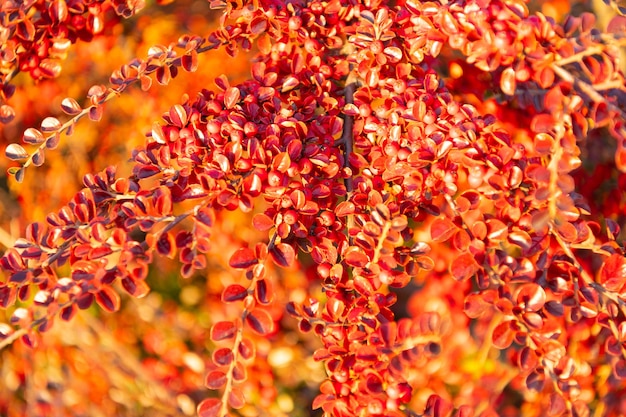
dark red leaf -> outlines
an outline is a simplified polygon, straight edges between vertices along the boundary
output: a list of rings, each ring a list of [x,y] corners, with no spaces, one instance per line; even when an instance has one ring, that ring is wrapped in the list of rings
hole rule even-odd
[[[241,358],[245,360],[253,359],[256,353],[256,349],[254,344],[250,339],[244,338],[241,342],[238,347],[238,351]]]
[[[205,385],[210,389],[217,390],[223,388],[227,382],[227,375],[221,371],[217,370],[208,373],[205,380]]]
[[[284,267],[290,267],[294,264],[295,260],[295,252],[292,246],[284,243],[279,243],[271,248],[269,252],[274,262],[278,265]]]
[[[215,364],[219,366],[227,366],[231,364],[234,359],[234,354],[230,348],[225,347],[217,349],[213,352],[212,359]]]
[[[271,303],[274,295],[272,289],[271,283],[266,279],[260,279],[256,281],[255,292],[255,298],[257,302],[263,305],[267,305]]]
[[[95,293],[95,298],[98,305],[105,310],[109,312],[114,312],[119,310],[120,306],[120,298],[118,294],[112,288],[108,287],[103,287],[99,292]]]
[[[231,284],[223,290],[222,295],[222,301],[227,302],[231,302],[235,301],[242,300],[248,295],[247,289],[241,285],[237,284]]]
[[[150,288],[144,280],[140,279],[135,279],[128,277],[126,277],[121,280],[122,287],[128,292],[128,294],[136,298],[141,298],[145,296],[150,292]]]
[[[173,260],[176,250],[175,240],[171,233],[165,231],[159,238],[157,242],[156,247],[157,251],[160,255],[168,257]]]

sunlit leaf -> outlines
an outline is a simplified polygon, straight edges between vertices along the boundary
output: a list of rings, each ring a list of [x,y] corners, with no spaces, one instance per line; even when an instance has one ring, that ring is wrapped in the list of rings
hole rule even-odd
[[[33,128],[29,128],[24,131],[23,137],[22,139],[24,143],[35,145],[39,145],[45,141],[45,139],[42,133],[37,129]]]
[[[61,104],[62,110],[67,114],[73,116],[78,114],[81,113],[82,109],[78,103],[72,98],[64,98]]]
[[[7,146],[5,150],[5,156],[9,159],[15,161],[26,160],[29,156],[28,152],[19,144],[12,143]]]
[[[266,335],[270,333],[274,330],[274,322],[268,312],[262,309],[257,308],[250,312],[246,317],[246,322],[250,328],[260,335]]]

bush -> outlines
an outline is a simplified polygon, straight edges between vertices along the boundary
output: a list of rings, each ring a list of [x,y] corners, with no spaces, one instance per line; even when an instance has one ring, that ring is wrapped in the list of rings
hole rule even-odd
[[[597,28],[593,14],[567,15],[560,24],[520,0],[422,2],[365,0],[221,1],[145,5],[142,0],[6,0],[0,7],[2,122],[10,178],[6,190],[20,197],[20,208],[4,194],[2,244],[0,302],[6,322],[0,325],[3,385],[0,395],[0,415],[32,415],[366,416],[617,416],[626,413],[626,272],[623,226],[626,215],[626,100],[620,48],[624,45],[624,9],[607,0],[601,13],[617,12],[604,31]],[[193,32],[167,47],[152,42],[182,30]],[[101,72],[125,60],[104,84]],[[12,139],[22,129],[22,145]],[[87,99],[76,101],[82,87]],[[250,75],[241,76],[250,61]]]

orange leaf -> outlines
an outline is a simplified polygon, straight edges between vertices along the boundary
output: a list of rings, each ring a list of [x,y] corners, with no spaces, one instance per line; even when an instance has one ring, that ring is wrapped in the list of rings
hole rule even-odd
[[[445,218],[436,218],[431,225],[431,238],[436,241],[440,242],[445,241],[451,238],[457,228],[451,221]]]
[[[245,269],[256,264],[258,260],[255,255],[254,251],[249,248],[240,248],[232,255],[229,261],[229,265],[233,268],[238,269]]]
[[[255,309],[249,313],[246,317],[246,322],[252,330],[261,335],[266,335],[270,333],[274,330],[274,324],[273,320],[267,311],[260,309]]]
[[[450,270],[454,278],[458,281],[464,281],[470,278],[478,271],[479,267],[472,254],[468,252],[466,252],[457,257],[450,265]]]
[[[270,250],[270,254],[275,263],[280,266],[284,267],[288,267],[292,266],[295,260],[295,251],[292,246],[287,244],[281,243],[273,246]]]
[[[100,307],[109,312],[114,312],[120,309],[120,297],[112,288],[108,287],[103,287],[100,291],[95,294],[96,301]]]
[[[608,291],[622,292],[625,284],[626,284],[626,258],[619,254],[612,254],[605,262],[602,266],[599,275],[600,282]]]

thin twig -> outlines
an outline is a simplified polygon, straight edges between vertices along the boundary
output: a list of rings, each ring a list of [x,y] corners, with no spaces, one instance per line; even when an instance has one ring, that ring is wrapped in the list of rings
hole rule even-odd
[[[0,342],[0,351],[11,344],[16,340],[22,336],[26,334],[27,334],[28,330],[24,328],[17,330],[9,336],[1,341]]]
[[[626,118],[626,114],[618,107],[616,106],[604,97],[590,84],[578,78],[577,78],[568,71],[555,63],[553,63],[550,67],[560,78],[578,88],[579,91],[585,95],[591,100],[597,103],[602,103],[606,104],[608,109],[614,112],[623,119]]]

